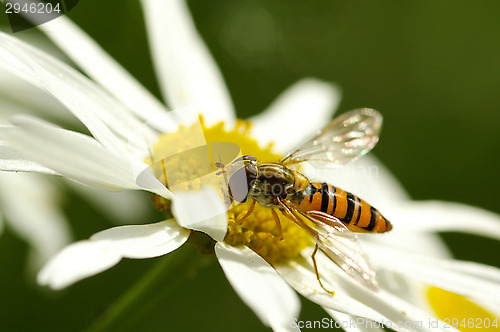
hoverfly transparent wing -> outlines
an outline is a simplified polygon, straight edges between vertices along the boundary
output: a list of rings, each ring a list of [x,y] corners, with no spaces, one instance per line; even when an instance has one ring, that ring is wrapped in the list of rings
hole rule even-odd
[[[336,118],[329,124],[320,130],[314,135],[299,145],[280,161],[283,165],[290,165],[300,163],[306,161],[310,163],[314,166],[323,167],[336,167],[344,165],[364,155],[372,149],[378,141],[379,135],[381,129],[383,116],[380,113],[372,109],[362,108],[345,113]]]
[[[319,248],[335,263],[343,270],[356,280],[371,289],[377,290],[378,286],[375,277],[375,272],[369,263],[368,257],[365,251],[361,247],[356,235],[352,232],[338,219],[325,213],[318,211],[310,211],[302,214],[314,224],[313,230],[316,234],[315,238],[318,242]]]
[[[338,219],[325,213],[318,211],[301,212],[297,209],[289,202],[281,200],[281,207],[285,206],[285,215],[292,216],[292,220],[305,229],[311,234],[324,254],[350,276],[366,287],[373,290],[378,290],[378,285],[375,276],[375,272],[370,264],[366,253],[361,247],[356,235],[352,232]]]

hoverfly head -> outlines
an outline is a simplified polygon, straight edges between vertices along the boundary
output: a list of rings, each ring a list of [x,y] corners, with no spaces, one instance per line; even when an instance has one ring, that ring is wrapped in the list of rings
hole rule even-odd
[[[230,195],[233,200],[240,203],[244,203],[247,199],[249,191],[256,179],[258,174],[256,158],[252,156],[244,156],[237,159],[221,172],[229,173],[228,189]]]

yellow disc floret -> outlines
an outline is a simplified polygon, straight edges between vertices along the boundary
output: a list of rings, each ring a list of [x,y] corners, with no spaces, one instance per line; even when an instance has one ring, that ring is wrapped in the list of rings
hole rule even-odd
[[[500,318],[462,296],[436,287],[429,287],[426,294],[428,302],[438,318],[443,321],[451,327],[455,328],[460,331],[472,331],[478,329],[490,329],[499,330]]]
[[[241,150],[241,155],[253,155],[261,162],[271,162],[279,160],[280,156],[271,151],[271,145],[261,148],[256,141],[249,137],[250,123],[238,119],[233,130],[225,130],[223,122],[207,128],[200,117],[200,122],[191,126],[179,126],[177,132],[162,134],[147,161],[152,166],[156,176],[172,190],[196,190],[205,185],[212,185],[216,188],[223,188],[226,179],[221,175],[216,175],[217,168],[213,165],[221,158],[220,154],[213,150],[216,142],[237,144]],[[270,208],[261,207],[258,203],[251,214],[241,222],[237,222],[247,213],[251,203],[250,199],[246,203],[235,205],[233,201],[228,213],[228,230],[223,242],[236,247],[245,245],[252,249],[271,264],[287,260],[298,256],[301,250],[313,243],[307,232],[277,211],[281,223],[283,239],[279,238],[275,221]],[[168,206],[164,199],[154,198],[157,208]],[[227,192],[220,191],[221,196],[228,203]]]
[[[271,264],[285,261],[291,258],[297,257],[302,249],[312,244],[312,239],[303,229],[277,211],[281,223],[283,239],[279,238],[275,221],[269,208],[264,208],[257,204],[252,212],[242,223],[237,222],[246,214],[251,203],[247,202],[235,207],[228,212],[228,230],[224,242],[234,246],[245,245],[252,249]]]

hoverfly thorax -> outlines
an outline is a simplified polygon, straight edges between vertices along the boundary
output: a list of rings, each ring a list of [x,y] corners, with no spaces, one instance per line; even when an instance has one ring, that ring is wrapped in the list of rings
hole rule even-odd
[[[295,191],[293,189],[295,181],[295,176],[293,171],[277,163],[257,163],[258,174],[249,191],[249,195],[260,203],[263,207],[276,207],[280,204],[275,199],[280,198],[284,199]]]

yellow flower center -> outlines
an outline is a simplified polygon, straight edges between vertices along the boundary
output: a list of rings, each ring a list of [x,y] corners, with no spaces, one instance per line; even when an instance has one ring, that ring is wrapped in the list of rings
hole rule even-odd
[[[499,329],[500,323],[500,319],[481,307],[460,295],[446,291],[436,287],[429,287],[426,295],[432,309],[440,320],[460,331],[470,331],[478,329]]]
[[[232,146],[225,148],[224,143],[232,142],[239,146],[242,155],[250,155],[255,156],[259,162],[271,162],[279,160],[280,156],[271,151],[271,145],[262,149],[256,141],[249,137],[250,123],[238,119],[234,129],[230,130],[224,130],[223,122],[211,127],[206,127],[200,117],[200,122],[188,127],[180,125],[176,133],[162,134],[153,149],[151,157],[147,161],[152,166],[156,176],[171,189],[182,190],[196,190],[205,185],[212,185],[216,188],[223,188],[226,180],[223,174],[216,175],[217,169],[214,163],[221,160],[225,163],[231,162],[222,154]],[[282,229],[283,241],[279,238],[275,221],[272,214],[271,209],[256,205],[252,213],[242,222],[238,221],[246,214],[251,204],[249,199],[246,203],[235,205],[228,211],[228,230],[223,242],[236,247],[243,245],[248,246],[271,264],[287,260],[298,256],[301,250],[314,243],[308,233],[277,211]],[[158,209],[164,209],[169,207],[168,201],[155,195],[153,201]],[[228,202],[227,194],[220,190],[221,198]],[[218,145],[219,149],[215,151]]]

